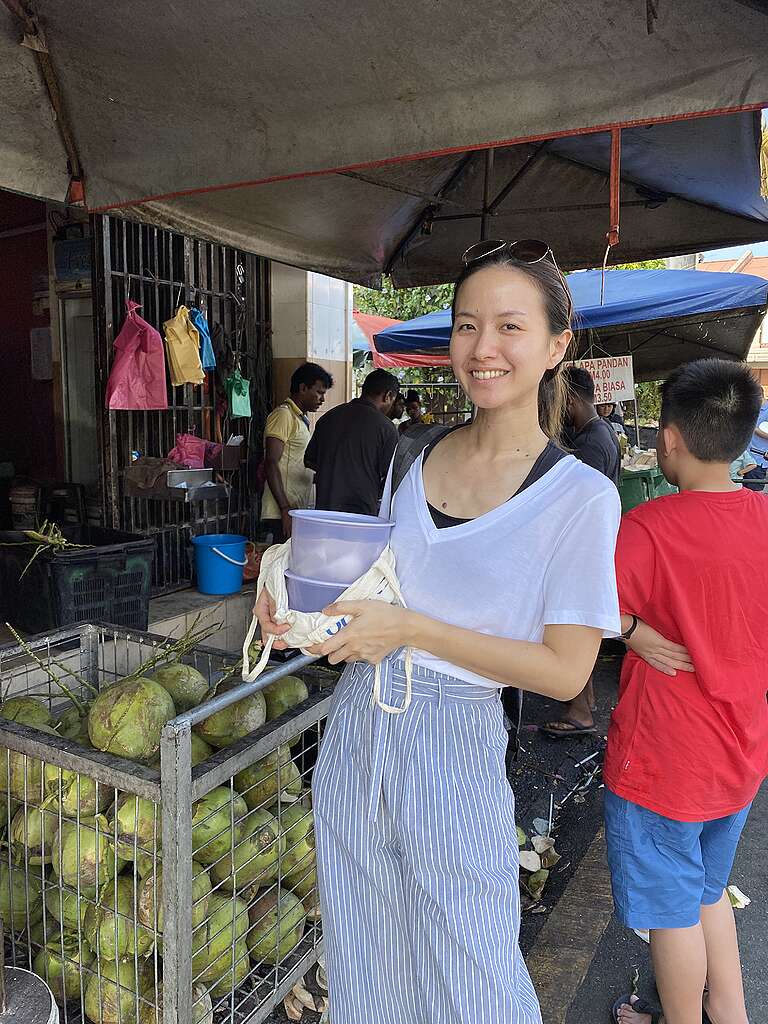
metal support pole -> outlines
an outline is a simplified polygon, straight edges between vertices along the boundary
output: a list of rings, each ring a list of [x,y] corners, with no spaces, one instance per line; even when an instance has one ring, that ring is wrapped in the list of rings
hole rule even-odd
[[[634,405],[636,440],[637,447],[640,448],[640,433],[639,416],[638,407],[636,385],[634,391],[634,397],[633,401]]]
[[[487,239],[490,216],[492,183],[494,163],[495,150],[491,148],[486,150],[485,155],[485,173],[483,203],[483,207],[481,223],[481,241]]]
[[[82,628],[80,640],[80,675],[91,685],[98,688],[99,680],[99,648],[101,631],[92,625],[87,625]]]
[[[191,728],[189,723],[176,720],[167,724],[162,732],[161,741],[162,842],[163,848],[162,875],[162,892],[164,915],[163,940],[163,1024],[188,1024],[192,1019],[192,837],[191,810],[192,799],[191,776]]]

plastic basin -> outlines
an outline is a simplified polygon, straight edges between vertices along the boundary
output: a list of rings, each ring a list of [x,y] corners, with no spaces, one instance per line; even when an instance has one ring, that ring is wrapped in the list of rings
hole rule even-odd
[[[302,577],[288,570],[285,575],[290,610],[301,612],[318,612],[328,605],[337,600],[347,587],[346,583],[330,582]]]
[[[293,573],[306,579],[321,582],[350,584],[370,569],[388,543],[393,523],[372,516],[317,510],[294,510],[290,512],[292,519],[292,528],[290,568]]]

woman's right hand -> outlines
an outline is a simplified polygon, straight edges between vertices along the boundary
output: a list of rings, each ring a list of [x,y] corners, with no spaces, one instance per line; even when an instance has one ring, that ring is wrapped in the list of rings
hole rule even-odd
[[[678,671],[689,672],[695,671],[691,657],[686,648],[668,640],[647,624],[640,620],[630,639],[626,641],[628,648],[659,672],[674,677]]]
[[[279,637],[286,633],[291,627],[286,623],[281,624],[275,621],[276,606],[273,598],[265,585],[258,596],[252,613],[259,623],[261,634],[263,641],[270,634]],[[274,641],[273,649],[279,650],[287,648],[287,644],[278,639]]]

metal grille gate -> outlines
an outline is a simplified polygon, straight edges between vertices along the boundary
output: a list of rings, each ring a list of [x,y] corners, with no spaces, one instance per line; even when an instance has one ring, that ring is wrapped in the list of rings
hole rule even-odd
[[[127,298],[140,303],[142,317],[162,332],[162,324],[173,315],[179,303],[199,306],[211,326],[220,325],[227,359],[199,386],[169,387],[169,410],[144,412],[103,412],[99,423],[105,524],[157,538],[157,552],[153,574],[153,593],[165,593],[187,585],[191,578],[190,537],[199,533],[236,532],[254,536],[258,520],[258,504],[252,478],[262,447],[262,433],[271,398],[271,335],[268,261],[255,255],[158,228],[110,216],[93,216],[97,383],[100,403],[104,394],[112,361],[113,341],[123,322]],[[213,441],[232,433],[246,435],[240,469],[225,474],[230,490],[229,500],[203,503],[137,498],[124,495],[123,475],[135,451],[147,456],[164,456],[173,448],[177,433],[191,432]],[[222,380],[236,365],[251,383],[251,419],[229,420],[223,412],[221,397]]]

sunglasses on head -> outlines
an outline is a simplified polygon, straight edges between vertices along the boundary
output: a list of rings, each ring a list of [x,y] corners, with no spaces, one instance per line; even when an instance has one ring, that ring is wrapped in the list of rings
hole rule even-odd
[[[505,252],[512,258],[524,264],[533,265],[545,259],[549,260],[557,273],[566,292],[570,319],[573,313],[573,301],[565,278],[556,261],[551,248],[545,241],[533,239],[525,239],[516,241],[494,240],[485,240],[474,244],[464,251],[462,259],[465,267],[498,253]]]
[[[556,265],[551,248],[546,242],[534,239],[526,239],[514,241],[497,240],[480,241],[467,248],[462,257],[463,263],[467,265],[495,254],[504,252],[514,259],[527,264],[534,264],[548,258]]]

